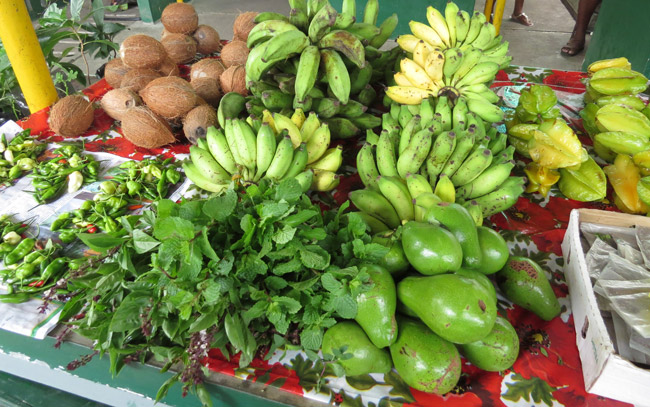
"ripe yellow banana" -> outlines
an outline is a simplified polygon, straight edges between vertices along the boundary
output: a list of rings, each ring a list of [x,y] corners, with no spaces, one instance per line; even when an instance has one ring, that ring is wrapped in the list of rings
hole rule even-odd
[[[421,40],[414,35],[408,34],[404,35],[400,35],[396,40],[401,49],[407,52],[413,53],[417,44]]]
[[[410,105],[416,105],[421,103],[422,99],[426,98],[432,95],[435,96],[434,92],[428,90],[415,87],[399,86],[392,86],[387,88],[386,95],[396,102],[401,104]]]
[[[440,38],[439,34],[430,26],[416,21],[409,22],[409,26],[414,35],[420,39],[425,41],[431,45],[435,47],[442,47],[446,48],[444,41]]]
[[[436,32],[440,38],[447,47],[451,47],[450,39],[450,35],[448,27],[444,17],[435,7],[429,6],[427,9],[426,16],[428,21],[430,25]]]
[[[434,86],[432,79],[428,76],[425,70],[412,60],[408,58],[403,58],[400,63],[401,72],[405,75],[408,80],[416,87],[423,89],[432,89]]]

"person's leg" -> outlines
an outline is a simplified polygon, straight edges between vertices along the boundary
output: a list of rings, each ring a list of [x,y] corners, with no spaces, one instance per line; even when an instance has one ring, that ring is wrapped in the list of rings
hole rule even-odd
[[[527,26],[532,26],[533,24],[529,18],[523,11],[524,0],[515,0],[515,4],[513,12],[511,19],[520,23]]]
[[[580,0],[578,7],[578,12],[575,26],[571,37],[567,44],[562,48],[561,53],[571,56],[575,55],[584,49],[586,34],[590,20],[601,0]]]

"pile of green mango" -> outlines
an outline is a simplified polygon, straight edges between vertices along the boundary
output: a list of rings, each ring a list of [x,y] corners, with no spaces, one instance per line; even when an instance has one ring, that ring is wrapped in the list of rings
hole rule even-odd
[[[444,395],[456,386],[461,372],[461,355],[478,368],[488,371],[501,371],[512,366],[519,353],[519,339],[515,330],[507,319],[497,314],[497,295],[492,276],[502,295],[548,322],[560,314],[560,305],[543,271],[538,264],[527,258],[510,256],[506,242],[498,232],[475,224],[473,218],[463,206],[453,203],[442,202],[428,208],[424,222],[410,221],[391,236],[376,236],[375,241],[391,248],[379,265],[364,265],[374,286],[357,297],[358,310],[355,321],[341,322],[328,329],[323,338],[323,352],[329,354],[344,346],[351,357],[339,361],[348,376],[388,372],[394,367],[406,383],[417,390]]]

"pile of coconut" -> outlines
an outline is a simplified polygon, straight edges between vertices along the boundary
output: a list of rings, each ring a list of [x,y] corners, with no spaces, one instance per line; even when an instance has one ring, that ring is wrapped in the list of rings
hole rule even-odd
[[[173,143],[175,139],[172,127],[182,127],[186,138],[193,143],[205,136],[208,127],[217,124],[215,109],[223,94],[232,91],[247,95],[245,80],[245,65],[249,50],[246,46],[248,34],[255,24],[254,19],[258,13],[249,12],[239,15],[233,24],[234,39],[222,48],[218,31],[207,25],[199,25],[197,12],[192,5],[185,3],[172,3],[163,10],[161,21],[164,27],[160,41],[147,35],[138,34],[127,37],[120,46],[119,57],[108,62],[105,68],[105,79],[113,89],[105,94],[101,100],[101,107],[110,117],[121,122],[122,135],[138,147],[154,148]],[[62,98],[53,108],[50,119],[50,127],[59,134],[69,137],[80,135],[90,127],[92,120],[85,126],[86,121],[70,131],[71,124],[77,122],[76,117],[93,118],[93,106],[82,97]],[[221,59],[205,58],[192,65],[188,81],[179,77],[178,65],[193,62],[198,54],[211,55],[221,50]],[[67,128],[57,123],[66,123]]]

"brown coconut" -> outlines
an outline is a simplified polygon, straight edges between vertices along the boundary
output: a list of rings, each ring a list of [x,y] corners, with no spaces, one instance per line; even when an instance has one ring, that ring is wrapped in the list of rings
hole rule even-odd
[[[221,75],[226,69],[221,61],[222,60],[207,58],[209,59],[203,59],[192,65],[190,72],[190,82],[200,78],[211,78],[217,80],[219,79]]]
[[[147,106],[155,113],[169,120],[174,120],[185,116],[197,103],[197,95],[190,83],[178,77],[163,77],[151,81],[144,89],[140,91],[140,95]]]
[[[124,115],[121,125],[122,132],[125,138],[138,147],[149,148],[157,148],[174,142],[175,138],[171,128],[165,120],[146,107],[141,106],[134,107],[129,110],[128,114]]]
[[[197,140],[206,136],[208,127],[217,125],[217,115],[214,109],[208,105],[203,105],[201,106],[197,106],[188,113],[183,120],[183,130],[186,137],[192,144],[196,144]]]
[[[201,54],[208,55],[216,52],[220,50],[221,46],[220,37],[217,31],[212,27],[208,25],[199,25],[196,31],[194,32],[193,37],[197,42],[197,51]]]
[[[137,34],[128,37],[123,41],[120,47],[120,56],[124,64],[131,68],[142,68],[157,69],[166,57],[166,53],[162,44],[157,40],[149,36],[141,34]]]
[[[229,67],[221,76],[220,81],[222,90],[224,94],[230,92],[236,92],[246,96],[249,94],[246,88],[246,78],[245,80],[246,72],[244,66],[239,65]]]
[[[125,114],[132,108],[141,105],[142,101],[136,93],[130,89],[126,88],[119,89],[115,89],[111,90],[104,95],[101,100],[101,106],[106,113],[115,120],[121,121]]]
[[[147,84],[153,80],[162,76],[160,72],[150,69],[132,69],[127,72],[124,76],[121,83],[121,88],[128,88],[137,93],[138,92],[146,87]]]
[[[256,24],[254,20],[258,14],[257,12],[246,12],[239,15],[235,20],[233,25],[234,39],[239,40],[246,42],[248,37],[249,33]]]
[[[120,58],[116,58],[109,61],[105,66],[104,77],[109,85],[114,88],[118,88],[121,86],[122,78],[130,68],[124,65]]]
[[[177,64],[168,57],[169,58],[166,58],[158,69],[158,73],[159,72],[164,76],[179,76],[180,72]]]
[[[161,42],[171,60],[177,63],[187,63],[193,60],[197,51],[197,42],[191,37],[185,34],[169,33]]]
[[[172,33],[191,34],[198,28],[198,16],[193,6],[186,3],[170,3],[163,11],[161,17],[161,21],[166,30]]]
[[[245,41],[235,40],[223,46],[221,53],[221,58],[224,64],[227,68],[236,65],[245,65],[248,56],[249,50],[246,45]]]
[[[91,127],[94,119],[94,108],[91,102],[87,101],[85,97],[80,95],[69,95],[56,102],[50,111],[49,122],[50,128],[56,133],[65,137],[74,137],[82,134]]]
[[[219,102],[222,95],[219,80],[211,78],[206,77],[202,78],[194,79],[191,82],[192,87],[194,88],[198,96],[210,105],[217,106]]]

